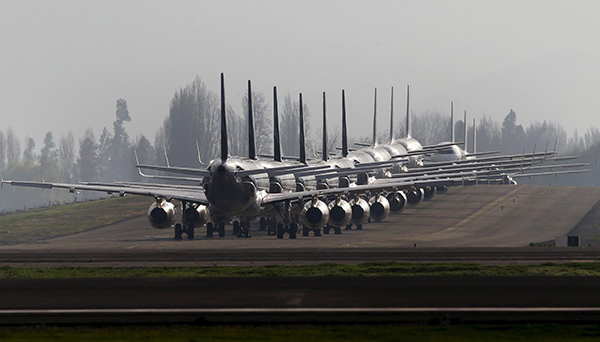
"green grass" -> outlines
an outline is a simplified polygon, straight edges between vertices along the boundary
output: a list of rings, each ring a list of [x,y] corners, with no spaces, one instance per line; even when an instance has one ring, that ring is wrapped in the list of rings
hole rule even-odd
[[[129,196],[122,198],[114,198],[96,201],[56,206],[45,208],[29,210],[0,216],[0,245],[34,242],[45,239],[79,232],[130,219],[145,214],[152,200],[146,197],[136,196]]]
[[[132,327],[112,327],[92,328],[88,327],[62,328],[53,327],[43,328],[28,327],[12,328],[0,328],[0,340],[5,341],[142,341],[146,342],[161,341],[179,341],[183,342],[202,341],[257,341],[261,342],[276,341],[410,341],[483,341],[489,342],[504,341],[596,341],[600,336],[600,327],[595,325],[525,324],[506,325],[427,326],[408,326],[386,325],[362,326],[309,326],[305,325],[291,326],[259,326],[255,327],[239,326],[224,326],[202,327],[184,326]]]
[[[245,277],[328,276],[600,276],[600,263],[578,263],[556,264],[526,265],[510,265],[494,266],[474,264],[404,264],[391,262],[350,265],[326,264],[302,266],[280,266],[196,267],[61,267],[53,268],[31,267],[12,267],[6,266],[0,267],[0,279],[18,278],[22,279],[31,278],[97,278],[120,277]]]

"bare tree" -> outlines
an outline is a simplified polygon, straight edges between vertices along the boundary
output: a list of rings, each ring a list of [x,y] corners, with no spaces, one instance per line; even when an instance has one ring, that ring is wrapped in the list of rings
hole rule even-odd
[[[98,146],[96,142],[95,137],[91,128],[90,128],[85,131],[84,137],[80,139],[79,156],[77,159],[80,180],[89,182],[98,180]]]
[[[257,153],[267,153],[271,151],[272,141],[272,126],[270,110],[268,104],[267,106],[265,95],[259,92],[252,92],[252,111],[254,119],[255,135],[255,141]],[[246,94],[242,100],[242,106],[245,120],[247,120],[248,116],[248,97]],[[247,122],[245,128],[247,132]]]
[[[35,154],[35,140],[28,136],[25,139],[26,143],[26,147],[23,153],[23,159],[25,163],[32,163],[34,162],[36,157]]]
[[[75,167],[75,157],[76,159],[75,144],[73,135],[70,131],[67,137],[62,136],[59,143],[59,166],[61,171],[61,175],[64,181],[68,183],[73,181],[74,177]]]

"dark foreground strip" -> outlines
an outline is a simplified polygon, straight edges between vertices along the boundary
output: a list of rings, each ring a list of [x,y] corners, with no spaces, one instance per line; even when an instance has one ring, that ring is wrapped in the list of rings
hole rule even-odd
[[[74,309],[36,310],[0,310],[0,325],[47,324],[67,325],[80,324],[188,324],[200,325],[223,324],[317,324],[321,323],[332,324],[377,324],[400,323],[425,324],[481,324],[522,322],[533,323],[544,323],[551,322],[562,323],[595,324],[600,318],[600,308],[568,307],[563,308],[541,307],[511,308],[485,308],[481,307],[467,308],[451,308],[279,308],[275,309],[263,308],[239,308],[217,309],[192,308],[150,309]]]

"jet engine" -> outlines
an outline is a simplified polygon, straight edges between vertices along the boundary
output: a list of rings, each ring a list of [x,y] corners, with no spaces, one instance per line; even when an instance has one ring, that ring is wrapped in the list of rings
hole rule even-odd
[[[192,206],[193,205],[186,208],[185,212],[186,224],[191,224],[195,227],[199,227],[204,226],[208,222],[210,215],[207,207],[203,205]]]
[[[351,222],[358,225],[365,223],[369,219],[370,215],[370,208],[369,203],[365,200],[361,198],[357,198],[351,201],[351,209],[352,211]]]
[[[351,221],[352,217],[352,209],[349,203],[341,198],[337,198],[337,199],[329,203],[328,207],[329,211],[329,218],[328,222],[330,226],[337,227],[345,227]]]
[[[424,190],[421,188],[417,188],[419,189],[409,190],[407,194],[407,201],[409,205],[414,206],[418,205],[419,204],[423,201],[424,197]]]
[[[422,198],[426,201],[430,200],[435,196],[436,192],[436,187],[428,187],[430,186],[423,188],[424,192],[424,198]]]
[[[448,191],[448,187],[446,186],[439,186],[437,187],[436,188],[436,192],[439,194],[443,194],[447,192]]]
[[[390,204],[388,200],[384,196],[380,195],[375,195],[369,200],[370,208],[370,218],[375,221],[379,222],[385,219],[389,216],[390,210]]]
[[[390,205],[390,211],[394,213],[399,213],[405,209],[407,202],[407,197],[405,193],[400,191],[401,192],[395,192],[389,193],[386,197]]]
[[[329,210],[327,205],[322,201],[314,197],[311,201],[305,204],[301,214],[303,223],[307,228],[312,229],[321,229],[328,223],[329,219]]]
[[[165,200],[155,201],[150,207],[148,211],[148,216],[151,226],[158,229],[163,229],[172,228],[175,222],[176,218],[176,209],[174,204],[170,202]]]

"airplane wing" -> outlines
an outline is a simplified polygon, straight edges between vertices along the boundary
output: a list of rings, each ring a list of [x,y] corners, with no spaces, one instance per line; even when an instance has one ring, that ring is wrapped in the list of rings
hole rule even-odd
[[[109,194],[117,193],[122,196],[127,194],[136,195],[148,196],[156,198],[159,197],[187,201],[201,204],[208,205],[208,201],[202,189],[198,187],[198,190],[182,188],[167,188],[150,186],[144,187],[105,184],[99,185],[77,184],[40,182],[3,180],[1,184],[8,184],[14,186],[29,187],[45,189],[60,188],[68,189],[71,193],[80,190],[105,192]]]

